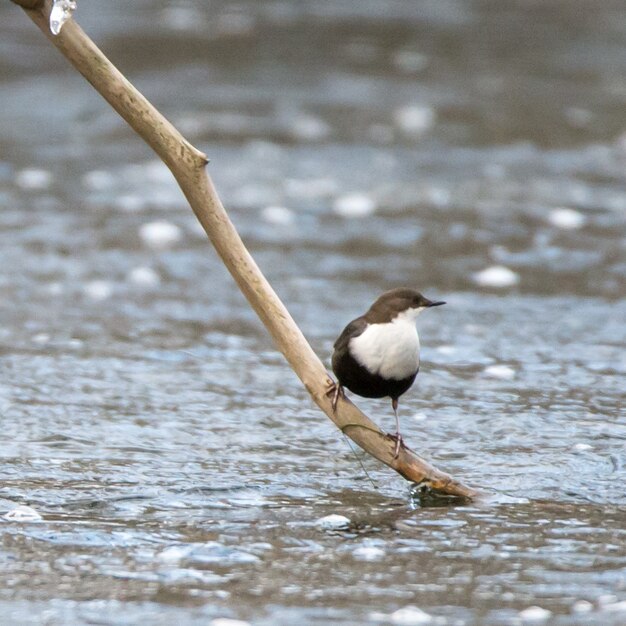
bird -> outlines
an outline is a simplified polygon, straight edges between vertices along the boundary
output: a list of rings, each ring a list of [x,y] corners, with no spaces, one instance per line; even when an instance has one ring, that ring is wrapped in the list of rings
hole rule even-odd
[[[366,313],[352,320],[344,329],[334,343],[332,358],[332,369],[337,379],[329,384],[327,394],[332,397],[332,407],[335,412],[339,396],[345,397],[344,387],[360,396],[368,398],[390,397],[397,429],[394,435],[387,435],[395,440],[394,458],[398,457],[403,442],[398,417],[398,400],[412,385],[418,373],[420,364],[420,342],[416,327],[416,317],[426,309],[442,305],[446,302],[430,300],[413,288],[397,288],[385,292],[375,300]]]

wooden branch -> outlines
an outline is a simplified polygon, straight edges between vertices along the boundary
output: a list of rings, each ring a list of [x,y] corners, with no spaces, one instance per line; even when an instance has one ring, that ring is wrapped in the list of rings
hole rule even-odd
[[[72,19],[64,25],[59,35],[53,36],[48,28],[52,0],[12,0],[25,10],[29,16],[61,52],[168,166],[221,258],[277,345],[316,403],[340,429],[365,451],[395,470],[408,480],[425,486],[437,493],[469,499],[477,496],[477,492],[435,468],[406,448],[402,448],[398,457],[394,459],[394,441],[347,399],[340,400],[335,413],[332,409],[331,401],[326,392],[330,379],[325,368],[245,247],[222,205],[205,168],[208,161],[205,155],[190,144],[111,63]]]

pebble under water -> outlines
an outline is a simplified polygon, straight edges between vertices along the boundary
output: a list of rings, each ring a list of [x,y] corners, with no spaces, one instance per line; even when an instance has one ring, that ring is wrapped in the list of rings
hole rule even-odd
[[[399,402],[405,441],[429,461],[485,494],[473,504],[425,500],[396,474],[355,450],[310,399],[227,274],[168,172],[14,5],[0,7],[0,620],[1,624],[177,624],[225,626],[292,624],[503,626],[535,624],[620,626],[626,622],[626,167],[624,10],[610,1],[590,12],[564,0],[547,3],[397,0],[384,11],[375,3],[269,0],[161,2],[80,3],[75,18],[137,87],[210,159],[209,172],[243,240],[327,366],[335,336],[382,291],[403,284],[448,303],[419,317],[423,365],[414,387]],[[395,426],[389,401],[357,399],[357,404],[387,431]]]

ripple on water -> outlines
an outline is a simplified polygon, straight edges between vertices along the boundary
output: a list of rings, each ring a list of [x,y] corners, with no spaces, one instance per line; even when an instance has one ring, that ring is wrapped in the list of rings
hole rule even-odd
[[[157,559],[162,562],[169,563],[185,563],[196,566],[203,565],[218,565],[221,567],[231,567],[236,565],[256,563],[260,561],[259,557],[251,553],[226,546],[217,542],[207,542],[202,544],[188,544],[172,546],[167,547],[157,555]]]

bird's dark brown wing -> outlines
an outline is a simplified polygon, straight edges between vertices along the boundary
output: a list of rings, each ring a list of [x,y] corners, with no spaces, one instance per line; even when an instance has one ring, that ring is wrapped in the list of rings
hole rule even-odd
[[[351,321],[344,329],[335,342],[333,346],[336,352],[340,352],[346,350],[349,342],[351,338],[361,335],[365,330],[368,325],[364,317],[360,317]]]

